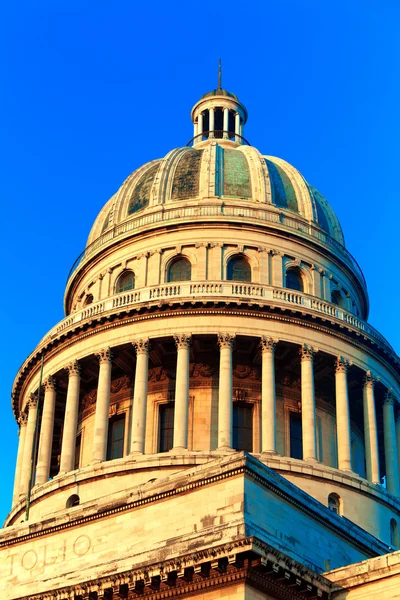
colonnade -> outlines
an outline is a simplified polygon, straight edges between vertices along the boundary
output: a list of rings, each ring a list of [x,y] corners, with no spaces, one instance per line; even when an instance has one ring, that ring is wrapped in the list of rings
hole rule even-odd
[[[276,426],[275,340],[264,337],[260,341],[262,360],[261,405],[261,452],[268,453],[277,453]],[[218,450],[232,449],[233,379],[233,365],[232,358],[235,336],[228,333],[218,333],[218,343],[220,351],[218,414]],[[317,461],[316,406],[314,379],[314,357],[317,350],[308,344],[303,344],[300,349],[301,375],[301,405],[303,461]],[[188,450],[189,374],[191,335],[177,333],[174,337],[177,350],[173,451],[178,452]],[[141,338],[133,343],[136,353],[136,366],[132,415],[130,427],[130,454],[144,454],[145,445],[150,340]],[[92,444],[92,464],[106,460],[111,386],[112,353],[109,347],[96,353],[99,364],[99,372]],[[347,370],[350,364],[345,357],[340,356],[336,358],[335,374],[338,469],[351,472],[351,428]],[[20,437],[17,460],[13,504],[28,493],[34,457],[35,426],[37,418],[37,397],[32,394],[27,406],[27,413],[22,413],[19,420]],[[60,462],[60,475],[74,469],[80,387],[80,367],[76,360],[67,366],[68,384]],[[385,455],[387,490],[394,495],[400,496],[399,475],[400,449],[400,418],[395,418],[395,398],[389,389],[386,394],[383,409],[384,449]],[[367,479],[374,483],[380,483],[378,437],[376,409],[374,390],[376,379],[372,373],[367,371],[363,391],[364,435]],[[56,382],[50,375],[44,383],[44,397],[38,449],[35,484],[40,486],[49,479],[52,448],[56,394]]]
[[[225,107],[220,110],[223,110],[223,139],[229,139],[229,116],[230,108]],[[209,115],[209,138],[214,138],[215,124],[215,110],[220,107],[211,107],[208,109]],[[204,132],[204,113],[199,113],[197,122],[194,125],[194,137],[201,136]],[[235,111],[235,141],[239,143],[242,135],[242,127],[240,114]]]

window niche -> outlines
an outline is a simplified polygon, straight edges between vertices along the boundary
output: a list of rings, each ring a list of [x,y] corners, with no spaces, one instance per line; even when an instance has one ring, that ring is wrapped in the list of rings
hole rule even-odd
[[[233,428],[232,432],[233,442],[233,448],[237,450],[243,450],[249,452],[253,452],[253,404],[242,402],[233,402]]]
[[[159,432],[158,441],[159,439],[158,450],[160,452],[167,452],[173,448],[174,424],[174,403],[159,404]]]
[[[135,288],[135,274],[131,271],[124,271],[119,277],[117,281],[116,288],[116,293],[120,293],[131,290]]]
[[[335,493],[330,493],[328,497],[328,508],[333,512],[338,515],[342,515],[341,498]]]
[[[252,276],[251,271],[251,267],[246,257],[241,255],[237,255],[232,257],[229,261],[227,265],[227,281],[247,282],[251,282]]]
[[[304,288],[303,277],[302,277],[300,269],[296,267],[291,267],[286,271],[285,282],[285,287],[296,291],[303,292]]]
[[[124,443],[125,421],[125,414],[122,414],[115,417],[112,417],[109,422],[108,436],[107,447],[107,460],[111,460],[121,458],[124,456]]]
[[[191,264],[189,260],[183,257],[178,257],[171,262],[168,268],[167,278],[168,282],[172,282],[191,281]]]

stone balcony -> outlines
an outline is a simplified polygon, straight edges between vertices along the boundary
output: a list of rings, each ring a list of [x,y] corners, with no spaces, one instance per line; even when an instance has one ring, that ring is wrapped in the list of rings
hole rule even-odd
[[[363,336],[379,346],[386,352],[397,358],[392,347],[382,335],[373,327],[353,314],[329,302],[307,294],[287,289],[258,284],[227,281],[188,281],[182,282],[170,283],[136,289],[118,294],[92,304],[68,316],[51,329],[41,341],[39,347],[45,345],[77,325],[101,316],[118,312],[122,309],[133,309],[148,306],[190,302],[220,302],[253,306],[276,308],[282,310],[289,310],[313,317],[317,316]]]

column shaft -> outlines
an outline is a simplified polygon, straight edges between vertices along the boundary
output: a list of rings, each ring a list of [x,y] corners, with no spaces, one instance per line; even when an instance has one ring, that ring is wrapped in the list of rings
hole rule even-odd
[[[378,440],[375,403],[374,394],[374,377],[368,371],[365,383],[363,397],[364,425],[365,448],[366,458],[366,463],[367,479],[374,483],[380,483],[379,459],[378,446]]]
[[[229,131],[228,133],[229,123],[229,110],[228,108],[224,108],[223,115],[223,129],[224,131],[223,136],[226,140],[229,136]]]
[[[240,136],[240,117],[239,113],[236,113],[235,116],[235,133],[236,137],[235,140],[236,142],[240,142],[240,138],[236,136]]]
[[[18,501],[21,481],[21,473],[23,460],[25,440],[26,435],[27,423],[27,415],[24,413],[22,413],[18,420],[20,427],[19,432],[19,436],[18,451],[17,456],[15,477],[14,481],[13,498],[12,503],[13,507]]]
[[[148,339],[138,339],[134,344],[137,356],[136,363],[133,406],[131,425],[131,438],[130,453],[144,453],[145,445],[146,422],[147,406],[148,380],[148,358],[150,346]]]
[[[41,485],[49,480],[52,451],[56,395],[55,380],[50,376],[44,383],[44,390],[45,388],[43,409],[41,421],[39,444],[38,457],[36,472],[36,485]]]
[[[109,411],[110,397],[111,375],[112,364],[111,359],[111,350],[107,348],[99,351],[96,355],[100,362],[98,385],[93,439],[92,458],[92,462],[98,462],[106,460],[107,454],[107,441],[108,433]]]
[[[262,351],[262,392],[261,421],[262,425],[261,429],[262,437],[261,452],[276,452],[276,398],[274,354],[276,345],[274,341],[263,337],[261,341]]]
[[[37,410],[37,399],[32,393],[28,405],[29,410],[25,438],[23,457],[22,464],[20,484],[20,496],[26,496],[28,492],[32,466],[33,454],[35,439],[35,433]]]
[[[202,136],[200,135],[203,134],[203,114],[200,113],[198,117],[198,121],[197,134],[198,136]],[[197,143],[201,141],[202,141],[202,137],[199,137],[195,142]]]
[[[338,459],[338,468],[342,470],[351,470],[351,436],[350,419],[348,391],[347,372],[349,361],[340,356],[336,362],[335,378],[336,394],[336,419],[337,437]]]
[[[209,138],[213,138],[215,137],[214,130],[214,114],[215,116],[214,108],[210,108],[209,111]]]
[[[301,350],[301,387],[302,431],[302,438],[303,460],[317,461],[316,429],[316,412],[314,384],[313,365],[314,348],[304,344]]]
[[[68,384],[65,413],[60,464],[60,474],[74,470],[75,464],[76,441],[79,405],[80,383],[80,369],[78,361],[74,361],[67,366],[69,379]]]
[[[189,369],[190,349],[191,337],[184,334],[174,335],[175,342],[177,347],[177,359],[176,380],[175,397],[174,420],[174,430],[173,449],[180,448],[188,449],[188,417],[189,395]]]
[[[396,430],[394,408],[395,399],[394,398],[389,390],[385,398],[383,409],[384,443],[385,460],[386,470],[386,482],[388,491],[395,496],[399,496],[400,494],[399,478],[398,455],[397,451]]]
[[[218,334],[218,340],[220,348],[219,390],[218,411],[218,449],[226,449],[232,447],[232,418],[233,408],[232,404],[233,394],[232,352],[234,340],[234,336],[227,334]]]

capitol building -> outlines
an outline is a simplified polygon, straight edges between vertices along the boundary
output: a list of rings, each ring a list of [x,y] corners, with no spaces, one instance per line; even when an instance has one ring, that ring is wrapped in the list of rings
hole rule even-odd
[[[65,318],[47,333],[17,372],[12,392],[12,408],[20,429],[12,507],[0,532],[0,564],[1,598],[38,600],[165,599],[194,597],[199,600],[391,599],[400,597],[400,360],[388,341],[368,323],[369,300],[363,272],[346,247],[341,226],[330,204],[296,168],[279,158],[263,154],[246,140],[247,110],[238,98],[220,86],[200,99],[192,109],[193,137],[189,143],[133,171],[96,217],[84,251],[71,268],[64,296]]]

